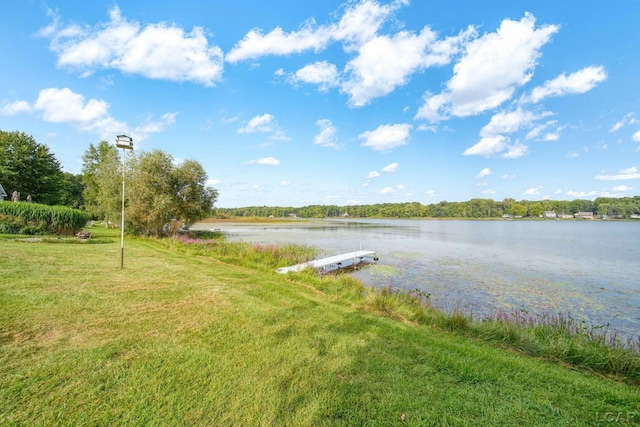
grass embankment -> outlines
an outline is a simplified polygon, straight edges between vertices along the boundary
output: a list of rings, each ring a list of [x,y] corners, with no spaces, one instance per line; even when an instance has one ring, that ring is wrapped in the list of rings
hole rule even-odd
[[[189,250],[145,240],[126,240],[124,269],[120,269],[120,250],[115,233],[111,244],[67,245],[0,240],[0,425],[538,425],[610,425],[612,420],[631,425],[640,421],[640,391],[638,387],[522,355],[436,328],[381,315],[409,318],[410,305],[393,307],[384,297],[365,292],[349,280],[298,276],[296,281],[269,271],[223,263],[211,256],[196,256]],[[93,234],[115,231],[92,229]]]

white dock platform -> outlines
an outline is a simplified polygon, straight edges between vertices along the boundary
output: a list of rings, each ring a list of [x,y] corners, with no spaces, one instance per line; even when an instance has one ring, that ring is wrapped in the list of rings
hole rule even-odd
[[[323,273],[359,264],[366,259],[377,261],[376,252],[374,251],[357,251],[343,254],[320,259],[287,267],[283,267],[276,270],[279,274],[285,274],[289,272],[298,272],[309,267],[313,268]]]

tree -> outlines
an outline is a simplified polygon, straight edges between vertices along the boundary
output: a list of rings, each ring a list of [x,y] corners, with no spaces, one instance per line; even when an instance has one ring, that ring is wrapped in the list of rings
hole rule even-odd
[[[75,175],[67,172],[63,172],[62,186],[60,203],[61,205],[77,209],[84,209],[84,204],[83,193],[84,189],[83,178],[81,174]]]
[[[37,203],[52,205],[60,203],[62,191],[63,177],[60,164],[46,145],[37,143],[33,137],[23,132],[10,132],[0,131],[0,175],[3,187],[10,194],[14,191],[20,193],[23,201],[29,194],[32,200]]]
[[[95,147],[92,143],[83,156],[82,180],[85,187],[83,194],[86,211],[96,218],[116,222],[120,218],[121,206],[121,162],[119,161],[117,148],[106,141],[102,141]]]
[[[149,153],[142,152],[136,156],[132,162],[127,178],[127,192],[129,203],[126,218],[136,233],[159,236],[169,234],[184,224],[188,225],[209,215],[218,195],[217,190],[205,186],[207,176],[203,168],[197,161],[187,160],[177,167],[173,166],[173,157],[159,150],[155,150]]]

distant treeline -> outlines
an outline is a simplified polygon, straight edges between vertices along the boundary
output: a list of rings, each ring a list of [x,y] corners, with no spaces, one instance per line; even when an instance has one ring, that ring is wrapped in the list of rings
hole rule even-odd
[[[490,199],[474,199],[464,202],[442,202],[426,205],[416,202],[345,206],[327,205],[313,205],[302,207],[280,207],[256,206],[237,208],[216,208],[213,213],[218,217],[278,217],[295,216],[301,218],[350,217],[371,218],[498,218],[508,215],[512,217],[533,218],[543,217],[546,212],[554,212],[558,215],[573,215],[579,212],[592,212],[596,217],[629,218],[640,214],[640,196],[619,198],[598,198],[592,201],[579,199],[570,201],[547,200],[535,201],[508,199],[497,201]]]

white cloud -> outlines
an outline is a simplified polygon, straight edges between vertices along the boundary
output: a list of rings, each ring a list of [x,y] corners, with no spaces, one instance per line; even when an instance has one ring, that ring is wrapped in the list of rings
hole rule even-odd
[[[280,164],[279,160],[273,157],[266,157],[268,158],[263,158],[251,160],[248,161],[243,163],[243,165],[254,165],[256,164],[261,165],[276,166]]]
[[[485,157],[490,157],[504,150],[507,146],[508,139],[502,135],[498,135],[494,137],[484,137],[477,143],[473,146],[467,149],[463,153],[463,155],[477,155]]]
[[[492,172],[490,168],[485,168],[481,170],[476,177],[477,178],[483,178],[492,174]]]
[[[331,121],[327,119],[320,119],[316,121],[316,125],[320,128],[320,133],[313,138],[313,143],[324,147],[335,148],[339,148],[337,141],[337,128],[333,125]]]
[[[44,121],[53,123],[68,124],[84,132],[94,133],[107,140],[111,139],[115,133],[126,133],[133,137],[136,142],[147,138],[149,134],[160,132],[175,122],[176,113],[166,113],[159,120],[153,121],[151,117],[143,124],[131,130],[127,124],[112,117],[109,113],[110,104],[103,100],[92,99],[86,100],[82,94],[76,93],[68,88],[48,88],[40,90],[37,100],[32,104],[22,100],[13,103],[3,109],[3,113],[40,113]]]
[[[239,134],[265,133],[269,133],[269,140],[288,141],[291,139],[286,136],[278,124],[273,115],[266,113],[266,114],[255,116],[244,126],[238,130]]]
[[[379,191],[379,194],[385,194],[394,193],[395,191],[395,189],[391,187],[385,187]]]
[[[337,22],[318,26],[314,19],[308,19],[298,30],[289,32],[278,27],[267,33],[258,28],[251,29],[226,55],[226,60],[232,63],[259,58],[266,55],[289,55],[311,50],[317,53],[324,50],[334,42],[341,43],[346,54],[356,54],[347,64],[340,83],[340,74],[336,66],[325,61],[308,64],[286,80],[294,84],[301,82],[318,84],[323,91],[340,84],[342,92],[348,94],[350,106],[364,106],[373,99],[387,94],[407,83],[411,75],[426,68],[450,63],[452,57],[460,52],[463,44],[476,34],[474,28],[470,27],[455,36],[438,39],[437,34],[428,27],[424,27],[420,32],[402,31],[389,35],[378,34],[383,24],[392,18],[392,14],[399,8],[408,4],[407,0],[397,0],[385,5],[374,0],[363,0],[349,3]],[[279,70],[280,76],[285,72]]]
[[[277,159],[273,157],[269,157],[265,158],[261,158],[257,160],[257,164],[263,165],[276,166],[280,164],[280,161]]]
[[[407,142],[412,125],[405,123],[403,124],[393,124],[381,125],[376,129],[372,131],[367,131],[360,134],[357,138],[364,140],[361,146],[370,147],[376,151],[387,152],[398,146],[407,145]]]
[[[615,132],[622,128],[625,125],[638,123],[638,120],[634,118],[634,113],[627,113],[623,118],[623,119],[615,123],[609,131],[610,132]]]
[[[29,103],[25,101],[18,101],[5,105],[2,109],[2,115],[11,116],[22,113],[26,113],[31,112],[31,107]]]
[[[504,180],[511,179],[515,179],[516,177],[516,175],[505,174],[501,176],[501,179],[506,179]]]
[[[109,105],[106,101],[91,99],[85,103],[84,96],[73,92],[68,88],[48,88],[40,91],[38,98],[34,104],[33,109],[41,112],[45,121],[57,123],[80,123],[87,124],[106,117]]]
[[[514,133],[523,127],[529,126],[533,122],[547,116],[553,114],[549,112],[545,112],[538,114],[524,110],[519,107],[513,111],[504,111],[494,114],[489,123],[482,128],[479,135],[485,137],[490,137],[502,134]]]
[[[339,73],[336,66],[325,61],[310,64],[298,70],[294,75],[290,77],[289,81],[294,84],[300,82],[314,84],[318,85],[321,91],[326,91],[330,88],[339,85]]]
[[[394,162],[382,168],[382,172],[396,172],[399,166],[399,164],[395,162]]]
[[[213,86],[215,82],[221,78],[223,70],[223,53],[220,48],[209,44],[203,28],[195,27],[188,33],[178,26],[165,23],[143,25],[134,21],[129,21],[122,17],[120,10],[117,6],[110,10],[110,22],[98,24],[93,27],[81,27],[73,25],[60,27],[57,17],[51,25],[41,30],[40,35],[51,39],[50,49],[58,55],[58,66],[77,70],[86,76],[99,69],[115,69],[127,74],[136,74],[152,79],[179,81],[189,81],[208,86]]]
[[[371,179],[376,178],[382,175],[377,171],[373,171],[368,174],[367,179]]]
[[[425,100],[416,117],[436,121],[452,116],[461,117],[475,115],[497,107],[512,97],[516,89],[529,81],[540,56],[540,50],[550,39],[552,34],[558,31],[560,27],[549,25],[535,28],[535,17],[529,12],[519,21],[504,19],[496,32],[484,35],[468,44],[464,56],[454,67],[454,75],[447,83],[447,89],[439,95],[425,94]]]
[[[135,128],[132,132],[132,134],[137,135],[139,140],[141,135],[147,135],[151,133],[158,133],[163,131],[169,126],[174,125],[177,113],[168,113],[161,116],[160,120],[153,121],[151,116],[147,119],[146,123]]]
[[[243,127],[238,130],[238,133],[242,134],[257,133],[268,133],[272,132],[277,128],[277,124],[273,115],[269,114],[262,114],[264,115],[255,116]]]
[[[529,101],[535,103],[539,102],[545,98],[555,96],[560,96],[568,94],[577,94],[584,93],[592,89],[599,83],[607,79],[607,74],[603,66],[590,66],[569,75],[563,74],[552,80],[546,81],[543,86],[534,88],[530,96],[525,98],[524,101]]]
[[[640,172],[636,166],[626,169],[619,170],[617,174],[611,175],[599,174],[594,177],[598,180],[610,181],[621,180],[640,179]]]
[[[527,189],[524,193],[524,195],[538,195],[540,194],[540,190],[544,187],[541,186],[537,186],[539,187],[534,187]]]
[[[312,50],[316,52],[323,50],[333,41],[341,41],[345,43],[345,49],[349,52],[374,36],[380,27],[390,15],[403,2],[382,6],[375,1],[364,0],[350,6],[346,9],[339,22],[323,26],[318,26],[313,19],[309,19],[298,31],[285,32],[280,26],[265,34],[261,29],[255,28],[248,32],[241,41],[237,43],[226,56],[227,61],[233,63],[241,61],[255,59],[268,55],[287,55]]]
[[[504,154],[500,157],[507,159],[514,159],[522,157],[527,154],[528,150],[528,146],[517,141],[508,147],[507,153]]]
[[[349,95],[351,106],[362,106],[368,104],[371,99],[387,95],[400,86],[405,85],[412,74],[430,67],[442,65],[449,63],[452,57],[460,51],[462,43],[475,33],[472,28],[462,32],[459,36],[437,40],[437,34],[425,26],[420,33],[416,34],[406,31],[402,31],[391,36],[378,36],[369,40],[360,47],[357,56],[349,62],[345,68],[346,79],[342,86],[341,90]]]
[[[620,185],[618,186],[613,186],[611,190],[615,192],[627,192],[633,190],[633,187],[628,186],[624,185]]]
[[[636,131],[632,136],[632,140],[636,142],[640,142],[640,131]]]
[[[487,189],[480,192],[481,194],[492,195],[496,194],[496,191],[492,189]]]
[[[205,184],[207,185],[205,186],[213,186],[218,185],[222,183],[222,180],[218,179],[208,179]]]
[[[435,190],[426,190],[424,194],[428,197],[432,198],[433,197],[434,197],[436,193]]]

